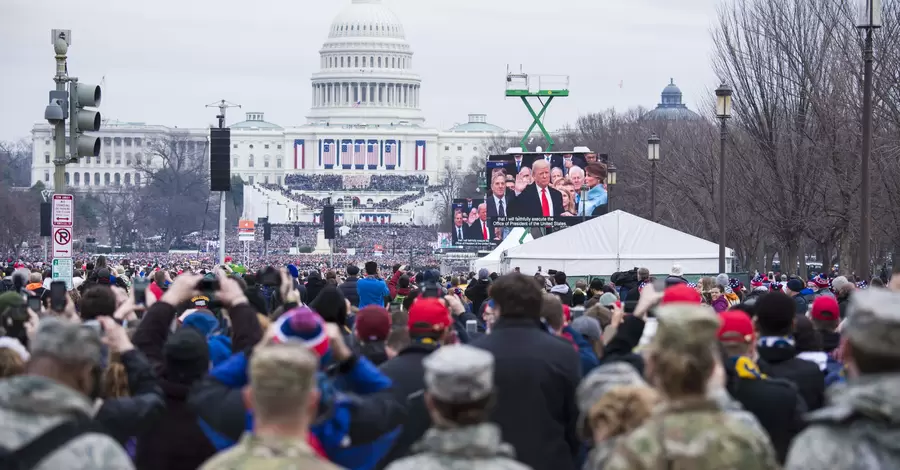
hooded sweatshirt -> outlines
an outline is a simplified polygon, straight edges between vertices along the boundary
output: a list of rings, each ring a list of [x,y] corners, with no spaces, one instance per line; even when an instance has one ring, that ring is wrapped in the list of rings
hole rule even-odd
[[[852,379],[847,384],[836,384],[829,389],[827,406],[806,416],[810,426],[794,439],[784,468],[788,470],[828,468],[854,469],[869,468],[900,468],[900,374],[890,374],[866,376]]]

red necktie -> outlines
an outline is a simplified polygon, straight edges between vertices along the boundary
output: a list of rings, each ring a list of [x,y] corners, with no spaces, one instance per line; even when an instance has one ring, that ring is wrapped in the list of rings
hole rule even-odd
[[[541,195],[542,213],[544,217],[550,217],[550,211],[549,202],[547,198],[546,192],[546,188],[541,190]]]
[[[483,238],[484,240],[488,240],[488,237],[485,223],[482,220]]]

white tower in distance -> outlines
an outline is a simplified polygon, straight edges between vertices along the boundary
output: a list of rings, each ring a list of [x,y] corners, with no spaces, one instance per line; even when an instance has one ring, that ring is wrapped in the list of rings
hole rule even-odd
[[[420,108],[421,77],[412,70],[413,52],[405,37],[403,26],[393,12],[378,0],[352,0],[352,4],[337,16],[330,27],[329,36],[320,51],[320,71],[312,75],[312,107],[307,117],[310,124],[349,125],[367,124],[384,125],[404,123],[421,126],[425,121]]]

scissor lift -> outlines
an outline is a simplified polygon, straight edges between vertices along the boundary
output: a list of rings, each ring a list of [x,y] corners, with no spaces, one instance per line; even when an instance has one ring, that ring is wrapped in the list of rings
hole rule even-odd
[[[520,143],[523,150],[527,150],[528,138],[537,125],[547,142],[547,151],[552,150],[554,142],[551,136],[542,123],[542,119],[552,100],[557,97],[569,97],[569,75],[529,75],[522,72],[520,67],[520,73],[507,73],[506,86],[506,97],[520,97],[534,120],[525,133]],[[529,97],[536,97],[542,106],[537,114],[529,101]]]

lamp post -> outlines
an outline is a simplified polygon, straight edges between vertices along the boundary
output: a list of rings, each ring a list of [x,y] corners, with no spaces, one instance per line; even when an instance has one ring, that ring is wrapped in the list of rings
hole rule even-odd
[[[860,29],[865,29],[865,39],[863,53],[864,73],[862,113],[862,142],[860,171],[861,175],[860,212],[860,219],[861,238],[859,246],[859,257],[856,272],[865,279],[870,279],[870,223],[871,213],[870,190],[870,166],[873,112],[872,106],[873,84],[873,30],[882,26],[882,9],[881,0],[859,0],[859,15],[856,26]]]
[[[716,98],[716,116],[721,121],[720,130],[719,180],[718,196],[719,208],[719,273],[726,273],[725,242],[726,227],[725,220],[726,215],[725,206],[725,193],[724,189],[725,179],[725,148],[727,132],[726,123],[731,116],[732,110],[732,88],[728,85],[724,82],[715,90]]]
[[[607,211],[611,213],[612,207],[612,201],[611,194],[612,186],[616,185],[617,179],[617,169],[611,162],[607,169],[607,194],[608,200],[607,207]]]
[[[580,201],[578,209],[581,213],[582,217],[582,222],[586,221],[586,205],[587,195],[589,188],[587,184],[583,183],[580,189]]]
[[[660,139],[654,132],[648,140],[648,158],[651,163],[651,220],[655,222],[656,220],[656,165],[659,160]]]

